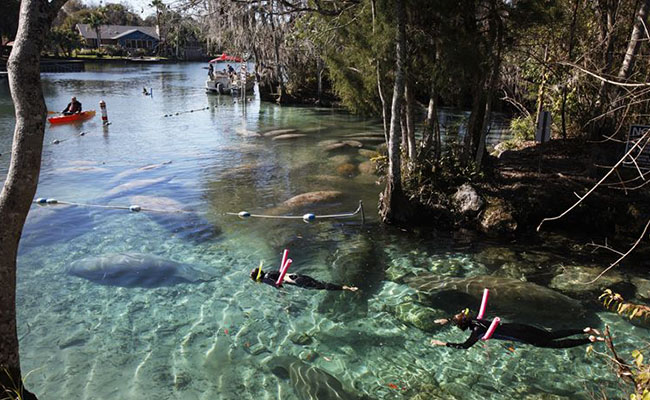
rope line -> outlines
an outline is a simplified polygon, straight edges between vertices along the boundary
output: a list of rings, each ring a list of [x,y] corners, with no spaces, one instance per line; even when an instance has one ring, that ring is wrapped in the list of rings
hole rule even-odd
[[[359,205],[355,211],[350,213],[344,213],[320,215],[309,213],[302,215],[278,215],[252,214],[246,211],[221,213],[220,215],[237,216],[243,219],[252,218],[281,219],[300,219],[307,223],[319,219],[342,218],[351,218],[361,213],[362,223],[365,223],[365,213],[363,207],[363,203],[360,199]],[[82,207],[88,207],[106,209],[128,210],[132,212],[140,212],[179,213],[206,214],[208,212],[201,212],[178,209],[159,209],[144,207],[137,205],[124,206],[122,205],[105,205],[82,203],[76,202],[62,201],[52,198],[38,198],[32,203],[42,205],[66,205]]]

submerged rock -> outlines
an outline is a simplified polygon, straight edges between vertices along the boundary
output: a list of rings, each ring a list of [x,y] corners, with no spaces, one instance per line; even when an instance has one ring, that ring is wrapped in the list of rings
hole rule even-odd
[[[650,301],[650,280],[642,278],[636,277],[631,279],[636,289],[635,298],[646,301]]]
[[[300,400],[357,400],[362,398],[351,390],[344,388],[343,384],[336,378],[327,372],[317,367],[308,364],[293,356],[282,356],[272,358],[267,365],[271,372],[281,379],[289,379],[292,387],[295,393]]]
[[[435,332],[441,329],[442,325],[433,322],[437,319],[446,318],[450,315],[442,310],[438,310],[418,304],[417,302],[411,300],[395,305],[386,305],[382,308],[391,314],[400,321],[406,324],[414,326],[419,329],[426,332]]]
[[[514,318],[518,322],[522,320],[543,321],[563,320],[577,321],[587,313],[578,301],[551,289],[533,283],[507,278],[492,276],[480,276],[465,278],[448,278],[430,274],[410,278],[406,278],[406,282],[415,289],[420,297],[437,308],[443,308],[452,313],[457,312],[463,308],[478,309],[484,288],[490,289],[490,295],[488,309],[488,314]]]
[[[356,165],[351,163],[346,163],[340,165],[336,167],[336,171],[338,175],[346,177],[352,177],[358,174],[358,169]]]
[[[626,297],[633,294],[630,286],[622,275],[616,271],[610,271],[597,279],[594,283],[589,283],[597,278],[604,268],[571,265],[562,267],[562,272],[554,277],[549,284],[550,287],[568,294],[596,301],[606,288],[610,288],[614,291],[622,294]]]

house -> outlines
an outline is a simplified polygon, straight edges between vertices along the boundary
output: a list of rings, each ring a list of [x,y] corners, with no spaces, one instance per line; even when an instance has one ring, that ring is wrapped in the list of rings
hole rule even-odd
[[[109,45],[122,47],[127,50],[144,49],[148,51],[154,51],[158,46],[160,39],[156,27],[142,26],[104,25],[99,28],[101,40],[101,45]],[[87,24],[77,24],[76,28],[84,40],[88,47],[97,47],[97,32]]]

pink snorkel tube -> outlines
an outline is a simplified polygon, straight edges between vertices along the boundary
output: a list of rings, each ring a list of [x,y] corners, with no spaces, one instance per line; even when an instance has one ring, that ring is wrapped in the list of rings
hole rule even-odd
[[[480,308],[476,319],[482,319],[484,315],[486,310],[487,302],[489,295],[489,291],[486,287],[484,290]],[[484,335],[480,340],[487,340],[491,338],[493,334],[500,322],[500,318],[496,317],[492,322]]]
[[[282,283],[288,269],[292,262],[292,260],[287,258],[288,256],[288,249],[284,249],[282,259],[280,266],[280,274],[276,284],[277,287],[281,286],[281,282]]]

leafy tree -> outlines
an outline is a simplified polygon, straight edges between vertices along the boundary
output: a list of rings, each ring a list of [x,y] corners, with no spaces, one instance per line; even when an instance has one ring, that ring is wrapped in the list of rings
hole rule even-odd
[[[101,9],[92,11],[88,16],[84,18],[83,22],[89,25],[94,31],[95,29],[97,39],[96,46],[98,49],[101,45],[101,26],[105,25],[108,22],[104,13]]]
[[[80,48],[83,40],[78,32],[68,29],[60,27],[56,27],[51,30],[48,38],[47,47],[51,49],[57,56],[59,48],[66,57],[71,57],[74,50]]]

